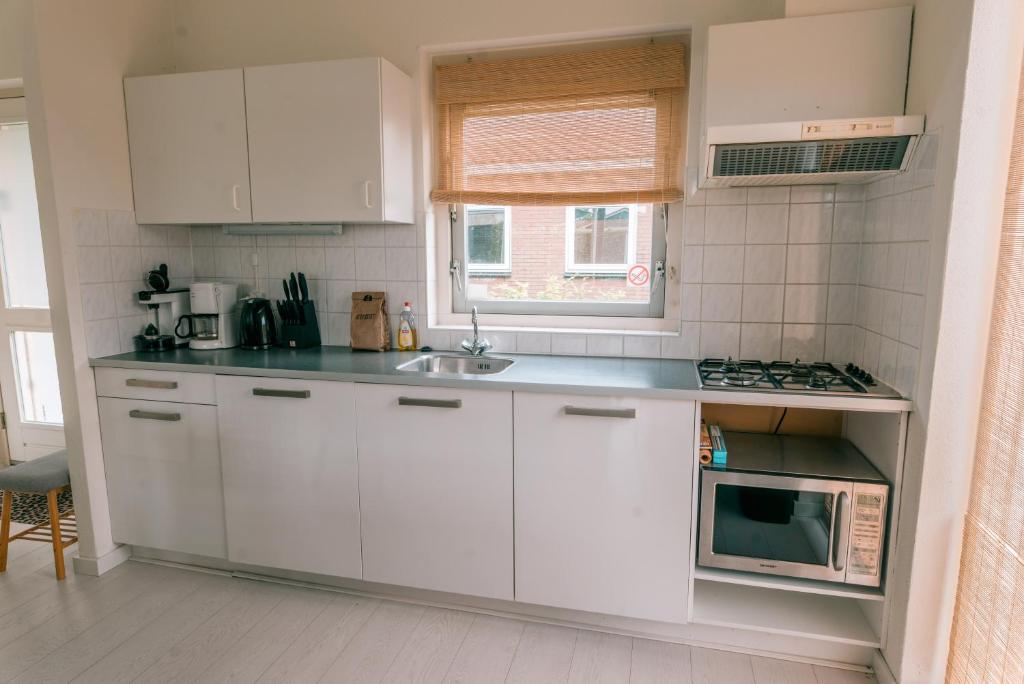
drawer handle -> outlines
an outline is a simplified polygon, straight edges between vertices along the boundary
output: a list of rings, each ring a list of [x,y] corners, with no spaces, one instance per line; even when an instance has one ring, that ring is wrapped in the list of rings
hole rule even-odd
[[[146,411],[134,409],[129,411],[129,417],[139,419],[154,420],[172,422],[181,421],[181,413],[169,413]]]
[[[400,396],[398,402],[400,406],[412,406],[436,408],[441,408],[458,409],[462,407],[462,399],[435,399]]]
[[[254,388],[251,393],[255,396],[301,399],[305,399],[310,398],[311,394],[310,390],[285,390],[262,388]]]
[[[172,390],[178,388],[178,382],[174,381],[146,380],[148,379],[128,378],[125,382],[126,386],[133,387],[155,389],[163,389]]]
[[[636,408],[614,409],[591,408],[571,406],[564,406],[564,413],[568,415],[630,419],[636,418]]]

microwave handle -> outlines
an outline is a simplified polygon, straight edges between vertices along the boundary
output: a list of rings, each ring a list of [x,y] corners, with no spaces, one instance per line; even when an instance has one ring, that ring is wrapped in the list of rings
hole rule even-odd
[[[835,516],[833,535],[833,568],[838,571],[844,571],[848,552],[850,529],[850,496],[845,490],[837,495],[836,506],[837,510]]]

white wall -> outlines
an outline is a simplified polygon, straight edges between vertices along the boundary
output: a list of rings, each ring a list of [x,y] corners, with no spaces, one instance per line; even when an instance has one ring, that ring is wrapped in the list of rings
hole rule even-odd
[[[103,558],[115,550],[111,537],[93,377],[88,358],[79,287],[79,264],[76,257],[81,209],[132,210],[132,199],[122,85],[124,74],[167,72],[172,67],[171,6],[159,0],[91,0],[87,3],[67,2],[33,2],[23,66],[53,326],[71,474],[80,526],[79,571],[94,572],[103,568]]]
[[[885,658],[901,682],[940,682],[945,666],[963,530],[963,517],[969,491],[990,317],[994,274],[1024,30],[1024,5],[996,0],[977,0],[973,3],[938,0],[917,0],[907,111],[927,114],[927,128],[937,147],[930,211],[931,237],[916,408],[910,419],[904,500],[895,561],[897,572],[892,592],[895,601]]]
[[[517,2],[465,2],[461,0],[395,0],[379,3],[330,0],[307,0],[285,4],[276,0],[175,0],[175,34],[178,69],[182,71],[370,55],[383,56],[411,75],[418,70],[418,50],[422,46],[555,34],[624,29],[631,26],[705,25],[781,17],[784,0],[638,0],[619,2],[521,0]]]

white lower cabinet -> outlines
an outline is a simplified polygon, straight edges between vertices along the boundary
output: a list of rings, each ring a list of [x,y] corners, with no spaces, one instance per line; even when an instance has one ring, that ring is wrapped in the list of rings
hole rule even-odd
[[[232,376],[216,376],[229,561],[340,577],[361,578],[358,472],[356,450],[353,383]]]
[[[515,393],[515,557],[516,599],[521,602],[682,624],[686,620],[695,404],[689,401]]]
[[[101,397],[98,401],[113,539],[117,542],[218,558],[226,557],[224,516],[216,406]]]
[[[357,388],[358,443],[365,580],[476,596],[513,599],[512,392],[359,384]]]

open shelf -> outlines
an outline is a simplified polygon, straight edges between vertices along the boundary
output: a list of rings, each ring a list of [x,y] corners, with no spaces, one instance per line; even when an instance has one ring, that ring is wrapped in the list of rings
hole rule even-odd
[[[695,579],[716,582],[757,587],[794,592],[808,593],[872,601],[883,601],[885,597],[883,592],[877,588],[854,586],[816,580],[805,579],[698,566],[694,572]]]
[[[695,579],[693,590],[693,619],[694,623],[788,635],[868,647],[880,647],[880,640],[870,625],[857,600],[850,597],[801,592],[699,579]]]

